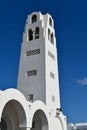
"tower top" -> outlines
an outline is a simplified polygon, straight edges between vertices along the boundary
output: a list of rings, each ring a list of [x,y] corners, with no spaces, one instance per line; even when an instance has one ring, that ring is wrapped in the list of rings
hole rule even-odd
[[[53,46],[56,46],[55,42],[56,43],[55,35],[54,22],[50,14],[48,14],[48,13],[44,15],[42,14],[40,13],[42,12],[34,12],[30,14],[30,16],[29,14],[27,19],[26,21],[25,30],[23,34],[23,43],[30,42],[28,43],[33,42],[34,39],[36,43],[36,39],[40,39],[44,38],[48,40],[53,44],[55,45]]]
[[[47,24],[51,26],[53,29],[54,27],[54,22],[50,14],[48,14],[48,13],[44,15],[40,12],[34,12],[29,15],[28,16],[28,20],[27,18],[26,23],[31,24],[36,22],[43,21],[46,26],[47,26]]]

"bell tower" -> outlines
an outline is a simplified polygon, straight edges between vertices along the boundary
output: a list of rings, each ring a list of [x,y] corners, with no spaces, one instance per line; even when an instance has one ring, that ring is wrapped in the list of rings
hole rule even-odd
[[[51,16],[48,14],[43,15],[39,12],[33,12],[33,13],[29,15],[26,21],[25,30],[23,34],[23,40],[21,48],[21,52],[19,68],[18,83],[17,88],[24,94],[27,99],[28,100],[32,102],[38,100],[40,100],[46,104],[49,110],[51,110],[55,111],[57,109],[55,108],[60,108],[60,96],[59,89],[58,70],[57,55],[56,42],[54,24],[54,22]]]

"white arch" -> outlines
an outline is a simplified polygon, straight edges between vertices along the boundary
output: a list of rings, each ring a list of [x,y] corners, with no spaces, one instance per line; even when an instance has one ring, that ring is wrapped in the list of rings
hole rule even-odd
[[[22,93],[15,89],[8,89],[4,91],[0,91],[0,121],[1,123],[2,114],[6,107],[9,102],[9,106],[12,100],[15,104],[14,100],[15,102],[16,100],[18,107],[19,105],[18,109],[21,105],[21,108],[24,110],[20,112],[20,108],[18,111],[19,114],[23,112],[24,111],[26,118],[25,126],[26,130],[30,130],[32,128],[32,124],[35,113],[39,110],[41,110],[44,114],[47,120],[48,130],[50,130],[60,128],[62,130],[66,129],[66,119],[64,119],[64,117],[62,113],[60,113],[58,117],[55,118],[55,116],[50,115],[49,110],[48,110],[46,105],[41,101],[36,101],[32,103],[31,102],[27,102],[26,99]],[[56,124],[54,123],[59,124],[55,127],[54,125],[51,124]],[[10,114],[9,118],[11,118],[10,116],[12,115]],[[14,108],[13,111],[15,112]],[[11,109],[11,106],[10,107]],[[8,108],[9,110],[9,107]]]
[[[30,106],[29,112],[30,110],[29,115],[31,118],[31,122],[30,120],[31,123],[30,124],[32,129],[33,116],[34,118],[35,113],[39,110],[41,110],[44,114],[46,117],[48,124],[48,128],[50,129],[47,130],[51,129],[49,128],[50,127],[49,123],[50,125],[49,114],[49,113],[46,106],[43,102],[38,100],[38,101],[33,102],[35,103],[29,103],[29,108]]]
[[[0,122],[1,120],[2,114],[5,107],[7,103],[11,101],[12,100],[14,100],[19,103],[22,107],[25,113],[26,119],[26,128],[27,128],[31,127],[29,125],[29,119],[28,114],[29,116],[29,112],[28,103],[27,105],[26,100],[22,93],[15,89],[8,89],[0,93]]]

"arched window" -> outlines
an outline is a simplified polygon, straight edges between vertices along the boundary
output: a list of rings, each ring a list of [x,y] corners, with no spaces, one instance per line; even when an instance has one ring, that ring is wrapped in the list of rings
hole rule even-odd
[[[52,32],[51,37],[51,43],[54,44],[54,37]]]
[[[29,29],[28,34],[28,39],[29,41],[33,40],[33,33],[32,29]]]
[[[50,29],[48,29],[48,40],[50,40]]]
[[[49,25],[52,26],[52,20],[53,19],[49,18]]]
[[[39,27],[36,27],[35,32],[35,39],[38,39],[39,37]]]
[[[36,14],[32,16],[32,23],[36,22],[37,20],[37,15]]]

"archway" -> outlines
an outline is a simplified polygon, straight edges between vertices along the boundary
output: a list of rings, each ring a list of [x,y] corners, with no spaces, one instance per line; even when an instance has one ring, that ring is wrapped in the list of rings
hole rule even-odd
[[[32,123],[32,127],[31,130],[48,130],[48,123],[47,118],[45,114],[42,110],[37,110],[34,115]]]
[[[5,106],[2,113],[1,121],[0,126],[0,130],[26,130],[26,116],[23,108],[21,104],[15,100],[10,100]]]

